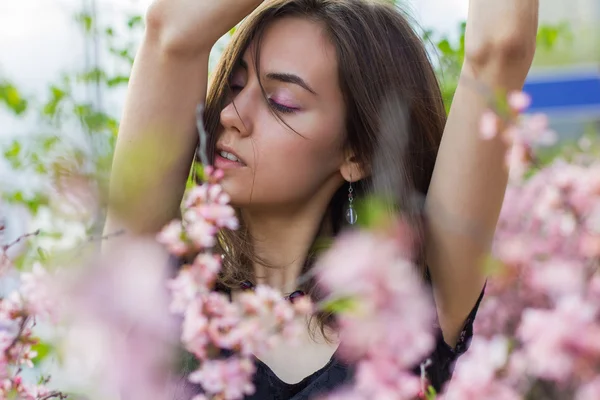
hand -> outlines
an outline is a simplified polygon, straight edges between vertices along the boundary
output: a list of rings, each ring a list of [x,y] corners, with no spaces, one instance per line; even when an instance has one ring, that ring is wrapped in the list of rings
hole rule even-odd
[[[508,69],[511,74],[521,75],[524,79],[531,65],[535,51],[538,24],[539,0],[469,0],[469,13],[465,36],[465,60],[476,73],[490,65],[494,68]]]
[[[148,35],[152,36],[168,49],[180,52],[186,52],[209,51],[218,39],[226,33],[263,2],[263,0],[155,0],[149,9],[147,15]]]

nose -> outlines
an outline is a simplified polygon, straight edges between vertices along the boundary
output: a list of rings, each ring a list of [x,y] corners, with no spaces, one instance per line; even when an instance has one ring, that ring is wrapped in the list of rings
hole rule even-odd
[[[224,107],[220,114],[220,121],[222,126],[227,130],[232,130],[236,131],[243,136],[248,136],[252,130],[252,120],[250,116],[252,112],[252,101],[249,95],[248,91],[243,90],[233,97],[231,102]]]

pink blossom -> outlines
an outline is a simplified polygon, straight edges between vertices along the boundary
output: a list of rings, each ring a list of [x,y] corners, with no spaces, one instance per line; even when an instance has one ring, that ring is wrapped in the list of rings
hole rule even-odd
[[[434,346],[434,339],[431,333],[434,321],[434,307],[413,264],[406,259],[406,244],[399,238],[379,233],[358,232],[342,235],[317,265],[319,281],[329,293],[327,301],[343,300],[351,303],[349,307],[338,312],[337,317],[341,340],[339,355],[351,361],[358,361],[356,385],[349,390],[352,397],[358,394],[380,399],[413,399],[421,389],[421,379],[410,374],[409,369],[419,364]],[[412,243],[412,234],[402,238]]]
[[[53,289],[53,280],[40,263],[35,263],[31,272],[21,274],[21,285],[20,292],[24,299],[28,312],[33,315],[44,317],[49,317],[52,321],[56,322],[58,317],[56,310],[58,306],[58,298]]]
[[[581,386],[576,393],[575,400],[587,400],[596,399],[600,398],[600,377],[596,377],[594,380]]]
[[[459,359],[456,365],[453,377],[439,400],[486,399],[499,400],[518,400],[522,397],[509,385],[498,376],[499,372],[507,365],[509,358],[509,342],[507,338],[498,335],[490,340],[482,339],[475,337],[468,352]]]
[[[586,278],[582,267],[573,261],[561,260],[558,258],[536,266],[535,268],[531,268],[530,273],[527,277],[529,285],[537,291],[545,293],[550,296],[555,297],[583,291]]]
[[[198,249],[205,249],[214,247],[216,243],[215,237],[218,231],[217,227],[205,220],[200,218],[196,219],[192,220],[186,225],[185,230],[188,238]],[[185,216],[188,217],[195,214],[188,211]]]
[[[204,359],[209,342],[207,334],[209,321],[203,312],[203,304],[199,301],[194,301],[189,304],[186,310],[182,327],[181,340],[189,351],[200,359]]]
[[[522,340],[525,346],[523,350],[528,362],[529,372],[541,378],[562,382],[567,380],[573,375],[578,356],[577,352],[573,352],[573,346],[577,344],[585,331],[595,324],[595,320],[598,313],[598,307],[575,297],[568,297],[560,300],[556,310],[538,310],[534,309],[526,310],[523,314],[521,324],[517,331],[517,337]]]
[[[489,140],[497,136],[498,132],[498,128],[500,123],[500,120],[496,113],[490,110],[488,110],[482,115],[480,123],[480,129],[481,135],[484,140]]]
[[[527,94],[523,92],[511,92],[508,96],[508,103],[511,108],[517,113],[521,113],[528,109],[531,103],[531,97]]]
[[[179,270],[178,275],[167,283],[167,287],[171,290],[172,297],[171,295],[170,311],[175,314],[181,314],[185,313],[190,305],[195,299],[197,295],[198,288],[195,276],[190,265]]]
[[[175,220],[166,225],[157,236],[157,241],[162,244],[166,246],[169,251],[170,252],[175,255],[180,256],[184,254],[188,251],[188,245],[184,239],[184,233],[180,221]]]
[[[246,395],[251,395],[254,391],[252,383],[252,377],[255,371],[254,363],[250,360],[246,358],[238,358],[232,357],[225,360],[209,360],[204,362],[199,369],[193,372],[189,378],[191,382],[201,384],[204,390],[209,394],[220,394],[225,400],[234,400],[243,398]]]
[[[301,315],[311,315],[314,311],[314,305],[313,303],[308,296],[302,296],[301,298],[297,299],[293,302],[293,307],[296,312],[297,313]]]
[[[220,256],[200,253],[195,259],[192,265],[187,265],[180,269],[178,275],[167,283],[172,295],[171,304],[170,308],[172,313],[180,314],[184,313],[191,302],[200,294],[206,294],[211,290],[221,267],[221,260]]]
[[[358,364],[356,375],[356,383],[355,390],[364,394],[370,394],[371,398],[397,400],[406,400],[415,399],[421,390],[421,383],[420,378],[407,372],[396,364],[383,359],[378,359],[371,361],[365,361]]]
[[[168,273],[168,257],[163,248],[154,241],[140,238],[120,238],[99,257],[94,257],[94,263],[83,270],[70,270],[70,274],[63,278],[60,289],[70,300],[65,306],[65,318],[69,327],[59,344],[63,361],[61,371],[67,377],[77,377],[77,387],[82,391],[93,389],[98,395],[109,398],[117,392],[127,399],[142,400],[164,399],[171,386],[169,379],[172,362],[172,350],[177,340],[177,333],[173,325],[175,321],[168,312],[168,292],[164,286]]]
[[[557,140],[557,135],[554,131],[550,130],[548,124],[549,124],[548,117],[544,114],[535,114],[525,118],[521,131],[521,137],[531,145],[537,144],[546,146],[555,144]]]

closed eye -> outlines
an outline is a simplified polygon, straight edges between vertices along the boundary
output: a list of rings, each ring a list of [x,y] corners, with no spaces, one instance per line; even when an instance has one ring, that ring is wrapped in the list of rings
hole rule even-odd
[[[270,106],[275,110],[282,113],[293,113],[297,111],[299,110],[296,108],[285,106],[274,101],[275,100],[269,99],[268,101]]]

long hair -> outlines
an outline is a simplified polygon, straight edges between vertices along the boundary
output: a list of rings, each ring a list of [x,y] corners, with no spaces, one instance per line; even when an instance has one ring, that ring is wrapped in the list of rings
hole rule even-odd
[[[251,43],[255,45],[255,70],[259,73],[261,39],[266,27],[275,20],[285,17],[302,17],[323,25],[336,51],[341,92],[345,103],[346,119],[346,146],[369,173],[367,177],[354,184],[355,194],[359,200],[371,195],[382,196],[399,208],[422,239],[424,225],[421,216],[421,204],[429,186],[446,118],[441,91],[423,43],[400,11],[388,3],[363,0],[267,0],[241,24],[225,51],[212,77],[207,97],[204,121],[209,137],[209,150],[214,150],[220,125],[220,114],[229,100],[229,77]],[[226,255],[219,284],[224,287],[237,289],[242,281],[254,281],[253,262],[259,261],[253,251],[250,234],[242,222],[239,231],[223,231],[219,241],[222,250]],[[345,211],[347,200],[347,188],[343,184],[333,196],[323,219],[333,237],[346,226]],[[319,296],[314,279],[302,280],[300,287],[317,300]],[[307,254],[304,273],[310,272],[317,250]],[[423,249],[421,245],[416,262],[425,271]],[[322,327],[332,321],[329,315],[317,316]]]

